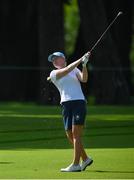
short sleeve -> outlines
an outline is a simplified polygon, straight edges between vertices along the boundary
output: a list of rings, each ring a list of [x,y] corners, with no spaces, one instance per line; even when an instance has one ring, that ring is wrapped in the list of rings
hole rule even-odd
[[[53,70],[50,74],[51,81],[54,82],[56,81],[56,70]]]
[[[75,70],[75,74],[81,74],[81,71],[77,68],[73,69]]]

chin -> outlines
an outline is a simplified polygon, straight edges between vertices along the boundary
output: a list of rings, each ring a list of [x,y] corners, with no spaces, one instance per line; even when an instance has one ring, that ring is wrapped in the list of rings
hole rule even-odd
[[[60,69],[63,67],[57,66],[55,66],[55,68]]]

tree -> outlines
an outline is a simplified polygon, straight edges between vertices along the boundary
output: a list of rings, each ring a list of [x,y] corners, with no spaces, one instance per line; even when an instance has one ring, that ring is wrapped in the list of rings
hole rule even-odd
[[[36,7],[37,7],[36,0],[29,1],[23,0],[16,1],[4,0],[0,0],[0,10],[1,14],[0,23],[1,27],[0,32],[0,65],[6,67],[0,71],[0,80],[1,84],[0,93],[0,99],[3,100],[35,100],[36,92],[37,90],[35,85],[36,83],[36,72],[28,68],[31,67],[36,67],[37,63],[37,38],[36,34],[37,30],[37,23],[36,18],[37,20]]]
[[[123,15],[119,22],[117,22],[113,28],[111,30],[111,35],[116,45],[120,59],[123,73],[127,82],[130,93],[132,96],[133,90],[131,78],[131,66],[129,57],[130,53],[132,37],[132,33],[133,13],[134,1],[132,0],[124,1],[126,0],[113,0],[108,2],[107,0],[103,0],[104,5],[108,21],[109,22],[114,16],[115,12],[120,11],[124,12],[123,13]]]
[[[124,104],[129,102],[129,98],[130,96],[128,87],[127,82],[123,73],[120,58],[117,51],[114,40],[112,37],[110,32],[107,33],[107,34],[101,42],[100,45],[97,46],[92,55],[91,61],[91,65],[93,70],[92,75],[93,73],[93,89],[97,104],[111,104],[122,103]],[[100,34],[104,31],[108,23],[107,22],[107,17],[106,15],[104,6],[102,1],[100,0],[91,1],[85,0],[84,1],[78,0],[79,7],[81,20],[79,35],[78,40],[82,40],[81,42],[77,41],[78,44],[76,44],[77,49],[78,50],[74,51],[79,53],[78,49],[80,49],[84,47],[85,51],[85,52],[91,48],[95,41],[99,38]],[[116,16],[117,12],[115,12]]]
[[[68,0],[51,0],[47,1],[43,0],[20,0],[18,1],[2,0],[0,2],[0,23],[1,27],[0,32],[0,63],[1,67],[0,74],[0,81],[1,85],[0,92],[0,100],[24,100],[37,101],[44,104],[51,103],[55,104],[55,103],[59,102],[59,95],[55,87],[47,82],[46,79],[52,69],[47,60],[48,55],[54,51],[64,51],[64,22],[63,3],[68,3],[72,1]],[[107,34],[101,43],[97,46],[92,55],[90,68],[93,69],[92,73],[93,90],[92,90],[96,98],[96,103],[100,104],[103,103],[111,104],[120,103],[128,103],[131,89],[131,78],[130,63],[128,55],[130,50],[131,34],[132,9],[133,1],[117,0],[110,1],[104,0],[96,0],[92,1],[86,0],[78,0],[80,16],[81,20],[74,54],[72,55],[73,59],[79,58],[85,52],[91,48],[91,47],[105,29],[108,23],[110,22],[120,9],[124,11],[124,20],[120,19],[118,21]],[[85,89],[88,95],[90,89],[88,84]],[[5,68],[2,69],[3,65]]]
[[[56,1],[51,0],[47,1],[41,0],[39,1],[38,18],[38,24],[39,28],[38,32],[39,40],[39,50],[38,48],[39,57],[38,55],[39,61],[39,65],[42,70],[40,72],[39,94],[39,102],[42,103],[55,103],[59,102],[59,97],[53,85],[48,84],[47,80],[46,82],[47,77],[51,71],[50,64],[47,59],[49,54],[53,53],[55,51],[64,51],[64,35],[63,16],[63,1],[61,0],[54,0]]]

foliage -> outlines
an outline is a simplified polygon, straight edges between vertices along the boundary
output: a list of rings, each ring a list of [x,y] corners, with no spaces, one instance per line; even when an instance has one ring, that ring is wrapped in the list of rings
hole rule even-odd
[[[65,4],[64,7],[64,22],[65,38],[65,50],[67,55],[69,55],[73,53],[75,43],[76,39],[79,26],[80,20],[79,16],[79,12],[78,7],[77,0],[73,0],[72,2],[71,0],[69,4]]]

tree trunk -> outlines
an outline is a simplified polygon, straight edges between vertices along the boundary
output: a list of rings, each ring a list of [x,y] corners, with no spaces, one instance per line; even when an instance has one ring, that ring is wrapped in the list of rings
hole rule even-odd
[[[35,79],[36,75],[36,72],[29,69],[30,66],[35,67],[37,64],[37,55],[36,51],[37,47],[37,26],[36,28],[37,23],[36,18],[37,20],[36,7],[37,7],[36,0],[30,1],[18,0],[20,1],[0,0],[0,23],[1,27],[0,32],[0,63],[1,67],[0,72],[0,80],[1,84],[0,93],[0,100],[33,100],[36,95],[36,87],[37,87]],[[3,65],[5,68],[1,69]]]
[[[51,0],[47,1],[41,0],[39,2],[39,10],[38,8],[39,16],[39,20],[38,18],[39,26],[38,34],[39,36],[39,63],[40,67],[45,69],[40,71],[40,75],[39,94],[39,102],[44,104],[49,103],[59,103],[59,95],[55,89],[53,85],[50,84],[46,81],[47,77],[52,69],[51,67],[50,69],[50,64],[47,59],[49,54],[53,53],[53,51],[63,51],[64,49],[64,39],[63,20],[63,1],[61,0],[54,0],[56,1]]]
[[[132,35],[132,21],[133,13],[134,1],[132,0],[127,0],[129,1],[123,0],[113,0],[111,1],[103,0],[107,16],[108,21],[110,21],[114,16],[116,12],[122,11],[123,13],[122,18],[121,16],[120,21],[118,21],[110,31],[116,45],[121,62],[123,73],[126,79],[131,96],[133,91],[133,90],[131,78],[131,74],[130,61],[129,56],[131,47]]]
[[[93,52],[90,60],[91,62],[91,66],[93,70],[93,87],[94,85],[93,91],[96,98],[96,103],[99,104],[114,104],[118,103],[125,104],[129,102],[129,93],[127,85],[126,80],[122,72],[122,69],[120,61],[114,41],[111,36],[110,32],[108,32],[106,36],[101,41]],[[80,11],[81,23],[81,32],[82,38],[84,41],[85,51],[88,51],[104,31],[106,28],[107,24],[107,20],[103,4],[101,0],[96,0],[92,1],[84,0],[85,1],[78,0],[79,7]]]

